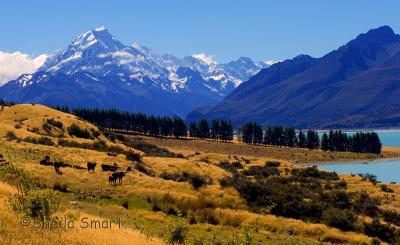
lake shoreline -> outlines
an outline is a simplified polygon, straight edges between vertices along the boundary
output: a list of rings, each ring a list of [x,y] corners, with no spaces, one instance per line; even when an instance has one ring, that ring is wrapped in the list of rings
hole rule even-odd
[[[388,162],[393,161],[399,160],[400,162],[400,157],[396,157],[394,158],[388,158],[368,159],[363,159],[347,160],[329,161],[310,163],[298,163],[294,164],[297,166],[308,167],[314,166],[333,165],[338,165],[353,164],[357,163],[361,164],[380,163]]]

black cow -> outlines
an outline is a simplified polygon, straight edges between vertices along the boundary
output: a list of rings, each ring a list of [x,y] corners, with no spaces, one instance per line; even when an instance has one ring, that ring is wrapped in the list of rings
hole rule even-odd
[[[123,178],[126,174],[127,173],[123,171],[120,171],[112,173],[111,177],[112,176],[115,180],[115,183],[118,179],[118,183],[121,184],[122,184],[122,180]]]
[[[88,162],[87,164],[87,168],[89,172],[94,172],[95,170],[95,166],[96,168],[97,163],[93,162]]]
[[[110,172],[114,172],[118,170],[118,165],[115,164],[113,165],[102,164],[101,167],[103,172],[110,171]]]
[[[108,179],[109,183],[109,184],[114,185],[116,184],[116,178],[114,178],[111,174],[111,177],[110,175]]]
[[[40,161],[40,165],[43,165],[50,166],[54,164],[50,161],[50,157],[49,156],[45,156],[45,158]]]
[[[63,173],[60,171],[60,167],[62,167],[64,163],[62,162],[54,162],[54,165],[53,163],[55,170],[55,172],[60,175]]]

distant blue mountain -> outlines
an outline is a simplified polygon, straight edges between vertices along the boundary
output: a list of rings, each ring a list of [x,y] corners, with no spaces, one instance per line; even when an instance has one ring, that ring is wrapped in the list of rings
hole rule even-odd
[[[299,128],[352,128],[385,127],[400,127],[400,35],[395,34],[389,26],[383,26],[360,35],[353,40],[320,58],[314,58],[304,55],[298,56],[293,59],[277,63],[259,73],[240,85],[220,103],[213,107],[194,111],[188,115],[187,120],[191,121],[201,118],[223,118],[232,120],[236,125],[248,121],[254,121],[264,125],[272,125],[276,124],[292,126]]]
[[[254,62],[248,58],[241,58],[237,61],[225,64],[218,64],[204,60],[198,56],[188,56],[181,59],[171,55],[158,55],[148,48],[135,44],[131,46],[124,45],[108,32],[107,28],[101,27],[89,31],[76,38],[66,49],[55,52],[49,56],[41,68],[35,74],[25,74],[10,82],[0,87],[0,97],[6,100],[21,103],[40,103],[54,105],[65,105],[79,107],[117,108],[123,110],[156,114],[175,114],[184,116],[196,107],[215,105],[231,92],[241,83],[269,65],[262,62]],[[238,63],[243,64],[238,70]]]

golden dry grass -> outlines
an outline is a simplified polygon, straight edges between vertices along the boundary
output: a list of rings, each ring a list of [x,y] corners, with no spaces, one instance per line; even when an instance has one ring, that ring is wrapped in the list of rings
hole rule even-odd
[[[246,209],[246,205],[235,190],[230,188],[222,188],[217,184],[202,188],[198,191],[194,190],[188,183],[169,181],[158,178],[150,177],[138,172],[132,172],[126,177],[122,186],[112,187],[108,185],[107,180],[108,173],[100,172],[98,168],[95,173],[89,173],[85,170],[63,169],[63,175],[55,175],[53,168],[39,165],[35,155],[25,149],[37,146],[28,143],[20,144],[11,141],[8,148],[13,156],[19,159],[15,164],[30,171],[34,176],[39,177],[49,183],[59,183],[66,184],[73,189],[83,191],[87,194],[98,191],[103,194],[115,194],[128,198],[134,196],[142,198],[162,196],[167,193],[177,198],[191,198],[195,199],[203,195],[212,200],[218,206],[228,203],[239,210],[217,208],[221,222],[228,231],[234,222],[247,223],[258,222],[259,229],[266,232],[267,239],[280,239],[290,230],[294,232],[293,238],[300,240],[314,239],[318,237],[326,241],[340,241],[344,243],[355,243],[355,241],[366,241],[370,239],[363,235],[355,233],[346,233],[318,224],[309,224],[301,221],[268,215],[257,215],[241,209]],[[149,157],[144,158],[145,164],[150,166],[158,172],[167,171],[172,172],[188,168],[186,165],[191,165],[190,171],[201,172],[205,169],[210,168],[216,170],[215,165],[202,162],[196,163],[203,153],[191,159],[176,159]],[[165,223],[169,220],[164,214],[140,210],[129,210],[129,215],[150,221],[150,223]],[[81,149],[75,152],[74,159],[79,159],[83,162],[87,159],[107,159],[107,154]],[[72,149],[47,146],[40,146],[44,152],[53,152],[54,155],[67,156]],[[111,210],[110,206],[99,207],[94,205],[84,205],[84,210],[92,215],[97,214],[107,214],[107,209]],[[370,187],[369,182],[358,181],[358,177],[342,176],[348,179],[351,190],[366,186]],[[217,179],[226,174],[222,169],[218,171],[209,171],[210,176]],[[218,154],[203,154],[213,162],[217,162],[223,156]],[[122,166],[127,166],[128,162],[123,157],[117,157]],[[265,159],[251,159],[255,162],[249,165],[261,164]],[[207,229],[203,226],[194,225],[192,229]],[[86,231],[77,231],[78,236],[84,236]],[[0,191],[10,189],[6,186],[0,185]],[[116,209],[120,214],[124,214],[124,210],[120,207]],[[51,240],[54,234],[47,234],[45,238]],[[98,239],[105,239],[103,235]],[[72,234],[76,231],[67,231]],[[375,186],[377,194],[379,190]]]
[[[368,237],[357,233],[340,231],[321,224],[312,224],[297,220],[267,215],[259,215],[250,212],[246,203],[233,188],[222,188],[219,184],[220,178],[232,174],[216,165],[221,161],[240,161],[245,168],[256,165],[262,165],[267,161],[281,161],[281,168],[290,168],[297,167],[291,163],[362,159],[372,159],[377,157],[368,154],[336,153],[298,149],[244,145],[237,143],[224,143],[196,140],[177,140],[173,139],[163,140],[147,137],[140,137],[149,142],[184,154],[186,158],[143,157],[144,164],[155,171],[157,176],[163,172],[172,173],[185,171],[207,176],[213,180],[213,184],[195,191],[188,182],[177,182],[156,177],[151,177],[134,170],[125,177],[122,186],[110,186],[107,180],[109,173],[100,172],[100,165],[104,163],[111,164],[115,162],[124,169],[132,164],[122,154],[112,158],[105,153],[92,150],[53,146],[34,145],[29,143],[1,140],[0,153],[17,166],[29,171],[35,177],[47,182],[50,186],[56,184],[65,184],[71,192],[65,197],[69,200],[76,201],[77,205],[68,205],[68,210],[95,219],[120,216],[130,220],[140,220],[144,223],[139,229],[155,238],[161,236],[170,219],[167,215],[147,209],[136,208],[126,210],[113,200],[101,199],[103,195],[127,200],[137,198],[141,200],[168,195],[179,200],[183,198],[192,200],[209,199],[216,206],[221,225],[198,224],[190,226],[191,232],[196,235],[210,236],[209,228],[224,236],[234,233],[240,233],[240,224],[256,223],[259,230],[257,236],[263,244],[284,244],[289,241],[295,244],[315,244],[335,242],[355,244],[359,241],[369,241]],[[32,229],[21,229],[12,212],[5,204],[5,194],[13,191],[12,187],[0,182],[0,230],[5,229],[5,236],[0,236],[0,243],[15,244],[29,243],[28,240],[43,244],[49,244],[53,241],[62,239],[61,244],[153,244],[161,244],[160,240],[149,241],[137,231],[132,229],[99,231],[82,229],[48,233],[42,235]],[[74,122],[84,128],[93,128],[93,125],[79,120],[73,116],[39,105],[17,105],[0,112],[0,137],[10,130],[16,132],[18,137],[41,136],[30,132],[26,128],[40,127],[45,118],[52,118],[62,121],[66,127]],[[365,189],[374,196],[379,196],[383,201],[382,208],[400,210],[399,193],[400,195],[400,185],[389,185],[395,192],[389,195],[381,191],[379,186],[374,186],[368,182],[362,181],[358,176],[341,175],[349,184],[349,191]],[[85,170],[62,168],[63,175],[57,175],[52,167],[39,165],[39,161],[48,154],[52,159],[85,167],[88,161],[98,163],[95,173],[89,173]],[[383,157],[400,157],[400,150],[396,148],[384,148]],[[66,135],[71,140],[82,142],[90,140],[72,138]],[[17,129],[13,126],[22,120],[22,127]],[[294,234],[288,235],[289,230]]]
[[[43,128],[43,124],[46,119],[54,119],[60,121],[64,124],[64,128],[68,128],[72,124],[74,123],[84,129],[93,129],[97,130],[97,127],[85,121],[79,120],[76,116],[58,111],[42,105],[22,104],[12,106],[8,107],[4,107],[4,110],[0,112],[0,135],[4,136],[6,132],[13,131],[18,137],[37,136],[37,134],[29,131],[36,127],[39,131],[37,132],[40,134],[47,135]],[[15,127],[18,123],[21,127],[19,128]],[[66,132],[64,137],[70,137]]]
[[[155,245],[164,244],[160,239],[151,239],[146,237],[138,231],[114,224],[112,225],[103,225],[103,228],[85,228],[87,223],[83,223],[82,219],[86,222],[93,221],[108,222],[110,220],[83,212],[79,212],[72,210],[66,210],[64,213],[73,212],[77,219],[73,223],[74,225],[69,228],[41,229],[31,226],[22,226],[19,222],[22,217],[12,212],[8,206],[6,198],[8,194],[12,194],[16,192],[15,188],[5,183],[0,182],[0,244],[54,244],[56,240],[58,244],[85,244],[89,245],[106,244],[141,244],[148,245],[153,244]]]
[[[194,152],[198,151],[206,153],[216,153],[233,156],[239,156],[275,159],[288,161],[294,163],[310,163],[336,161],[345,161],[361,159],[370,160],[381,158],[393,158],[400,157],[400,149],[393,147],[388,148],[384,147],[382,152],[382,156],[378,156],[373,154],[365,154],[345,152],[326,152],[318,150],[312,150],[297,148],[293,148],[249,145],[238,143],[226,143],[204,140],[198,140],[162,139],[150,137],[140,136],[142,138],[149,142],[169,149],[173,151],[189,151]]]

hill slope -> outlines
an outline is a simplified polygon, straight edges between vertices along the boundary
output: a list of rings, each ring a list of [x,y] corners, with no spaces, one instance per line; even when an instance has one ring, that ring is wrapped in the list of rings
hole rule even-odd
[[[372,238],[364,234],[363,226],[378,214],[368,211],[399,210],[400,186],[390,183],[386,187],[393,191],[389,194],[384,192],[381,184],[373,184],[358,176],[338,175],[313,168],[302,168],[292,163],[307,160],[315,162],[320,159],[367,159],[379,157],[366,154],[327,152],[313,150],[255,146],[200,140],[174,139],[163,139],[140,136],[117,135],[114,139],[114,144],[131,151],[143,150],[140,158],[133,161],[123,154],[110,154],[97,148],[87,148],[82,144],[60,145],[58,141],[55,145],[28,142],[12,139],[0,134],[0,154],[23,174],[25,183],[54,194],[60,207],[60,213],[69,217],[112,220],[120,218],[124,221],[122,229],[97,230],[67,229],[35,229],[31,226],[23,227],[17,222],[23,214],[11,210],[8,204],[8,193],[15,194],[15,190],[3,181],[15,186],[15,176],[9,165],[0,164],[0,243],[24,243],[29,239],[32,244],[53,244],[56,238],[60,240],[60,244],[74,243],[85,244],[103,243],[112,244],[158,243],[171,241],[171,230],[184,230],[185,244],[196,244],[200,241],[209,244],[229,242],[233,244],[244,243],[246,238],[261,244],[355,244],[361,241],[369,242]],[[29,134],[33,137],[40,137],[47,132],[42,130],[31,132],[27,128],[39,127],[44,120],[51,118],[58,120],[66,127],[74,123],[87,130],[94,126],[75,117],[40,105],[15,105],[0,111],[0,128],[12,129],[19,138]],[[116,163],[125,174],[120,184],[108,183],[111,172],[102,171],[99,165]],[[61,161],[72,165],[61,167],[61,174],[55,172],[54,167],[38,163],[47,155],[53,161]],[[357,220],[353,232],[340,223],[328,223],[326,218],[335,221],[338,216],[346,224],[352,217]],[[68,142],[94,141],[99,139],[82,139],[66,134]],[[85,169],[87,162],[96,162],[97,166],[92,173]],[[168,150],[159,147],[166,147],[169,151],[183,154],[157,154]],[[339,207],[346,209],[350,218],[342,215]],[[352,208],[368,206],[367,211],[363,209],[354,212]],[[149,238],[155,236],[156,240],[144,240],[140,233]],[[113,143],[100,135],[108,145]],[[362,189],[364,194],[361,199],[357,198]],[[20,127],[15,128],[15,123],[21,123]],[[392,227],[399,228],[397,223]],[[383,201],[378,203],[375,198]]]
[[[320,58],[316,59],[306,56],[301,56],[275,64],[253,77],[248,81],[242,84],[232,93],[216,106],[199,116],[196,111],[197,117],[218,118],[228,118],[237,124],[247,121],[255,121],[264,125],[278,124],[294,126],[298,128],[318,128],[391,127],[400,125],[400,119],[397,114],[400,107],[397,99],[400,95],[399,85],[400,80],[399,76],[400,66],[399,60],[400,52],[400,36],[395,34],[390,27],[384,26],[360,35],[352,41]],[[189,115],[188,120],[195,119]]]

